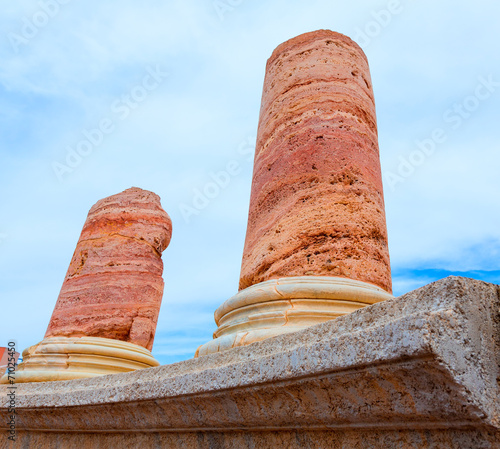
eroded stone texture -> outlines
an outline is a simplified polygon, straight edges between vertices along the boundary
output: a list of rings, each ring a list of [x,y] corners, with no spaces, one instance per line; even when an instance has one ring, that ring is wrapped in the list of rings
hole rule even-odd
[[[372,283],[391,293],[391,279],[380,165],[374,99],[367,59],[360,47],[346,36],[327,30],[321,30],[298,36],[278,46],[267,63],[260,116],[247,232],[240,281],[240,290],[264,281],[281,277],[311,275],[338,276]]]
[[[48,448],[111,449],[120,448],[125,449],[148,448],[219,449],[275,449],[279,448],[294,449],[323,449],[330,448],[361,449],[410,449],[499,449],[498,436],[486,430],[467,429],[437,430],[333,430],[303,430],[292,429],[285,431],[259,431],[255,432],[235,431],[221,432],[214,431],[122,433],[113,432],[103,434],[90,432],[85,433],[18,432],[18,447],[28,449],[32,447]],[[0,448],[10,448],[5,437],[3,446],[0,440]]]
[[[171,220],[161,206],[159,197],[154,193],[137,188],[131,188],[123,192],[98,201],[90,210],[68,270],[50,322],[45,337],[62,336],[70,337],[89,336],[121,340],[140,345],[151,351],[163,292],[162,266],[161,253],[169,245],[172,229]]]
[[[499,358],[500,351],[499,286],[464,278],[450,277],[396,298],[381,302],[319,325],[243,347],[169,365],[126,373],[81,380],[18,384],[16,391],[16,427],[21,447],[96,447],[277,448],[360,448],[381,449],[394,448],[491,449],[500,447]],[[0,385],[0,430],[8,429],[9,385]],[[5,438],[0,440],[0,448],[8,447]]]

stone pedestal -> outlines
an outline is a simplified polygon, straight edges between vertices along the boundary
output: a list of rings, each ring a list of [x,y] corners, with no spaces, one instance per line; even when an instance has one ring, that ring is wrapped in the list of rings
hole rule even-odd
[[[151,192],[136,188],[132,188],[99,201],[90,210],[68,270],[43,341],[23,351],[23,362],[17,369],[18,382],[64,380],[121,372],[159,365],[151,353],[163,292],[162,266],[161,253],[169,244],[172,229],[170,217],[161,207],[160,198]]]
[[[243,290],[231,298],[216,310],[215,319],[218,327],[213,340],[199,347],[196,352],[195,357],[249,344],[282,334],[295,331],[336,318],[366,306],[392,298],[390,294],[378,287],[363,282],[341,278],[321,276],[303,276],[276,279],[263,282]]]
[[[327,30],[320,30],[298,36],[278,46],[267,62],[257,139],[248,222],[239,286],[240,292],[216,310],[216,321],[219,327],[214,336],[216,340],[200,347],[196,354],[200,355],[241,345],[331,319],[377,301],[390,298],[392,289],[374,98],[367,59],[361,48],[346,36]],[[302,291],[305,277],[311,277],[310,285],[304,295],[288,297],[276,293],[269,282],[287,283],[289,289]],[[259,304],[248,308],[240,298],[252,297],[259,291]],[[324,294],[325,289],[338,291],[334,298]],[[365,296],[368,291],[377,293],[367,301]],[[302,318],[287,321],[293,314]],[[324,278],[319,286],[315,280],[320,277]],[[349,296],[342,296],[343,290],[349,291]],[[303,300],[301,304],[288,299]]]

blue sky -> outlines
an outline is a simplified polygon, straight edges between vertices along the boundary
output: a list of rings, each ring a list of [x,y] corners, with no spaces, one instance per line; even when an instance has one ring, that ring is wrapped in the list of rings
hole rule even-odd
[[[96,201],[135,185],[158,193],[173,222],[173,239],[163,256],[165,289],[153,353],[163,364],[192,357],[196,347],[212,337],[214,310],[237,291],[251,184],[251,153],[255,140],[266,60],[278,44],[301,33],[323,28],[341,32],[360,42],[369,59],[376,100],[394,290],[396,296],[453,273],[500,284],[500,205],[498,109],[500,101],[499,3],[491,0],[477,2],[388,0],[359,2],[278,0],[78,1],[72,0],[0,1],[0,189],[0,295],[3,313],[0,346],[15,338],[21,350],[42,340],[87,212]],[[199,197],[215,177],[224,177],[224,185],[205,199]],[[84,156],[74,156],[77,147]]]

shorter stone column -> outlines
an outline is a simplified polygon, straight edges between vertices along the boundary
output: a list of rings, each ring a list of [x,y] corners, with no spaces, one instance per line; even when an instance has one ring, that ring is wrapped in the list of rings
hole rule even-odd
[[[19,365],[16,375],[16,382],[67,380],[129,371],[160,365],[151,354],[164,285],[162,277],[163,267],[161,253],[169,245],[172,229],[171,220],[161,206],[159,197],[154,193],[137,188],[132,188],[99,201],[90,210],[68,270],[44,339],[41,343],[28,348],[23,353],[23,363]]]

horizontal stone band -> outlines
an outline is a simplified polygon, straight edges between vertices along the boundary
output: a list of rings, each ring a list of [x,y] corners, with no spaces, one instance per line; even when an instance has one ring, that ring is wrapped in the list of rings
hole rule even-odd
[[[245,329],[246,330],[263,327],[292,325],[297,324],[303,328],[308,322],[312,325],[352,312],[367,305],[366,303],[351,301],[346,301],[326,299],[298,299],[296,300],[276,300],[269,302],[255,304],[239,308],[227,313],[224,317],[219,320],[219,327],[213,336],[217,337]]]
[[[272,300],[293,299],[336,299],[360,302],[366,304],[372,304],[394,297],[377,286],[363,282],[339,277],[315,276],[297,276],[270,280],[249,287],[239,292],[221,305],[215,312],[215,319],[217,324],[224,315],[238,308],[253,304],[267,302]]]

